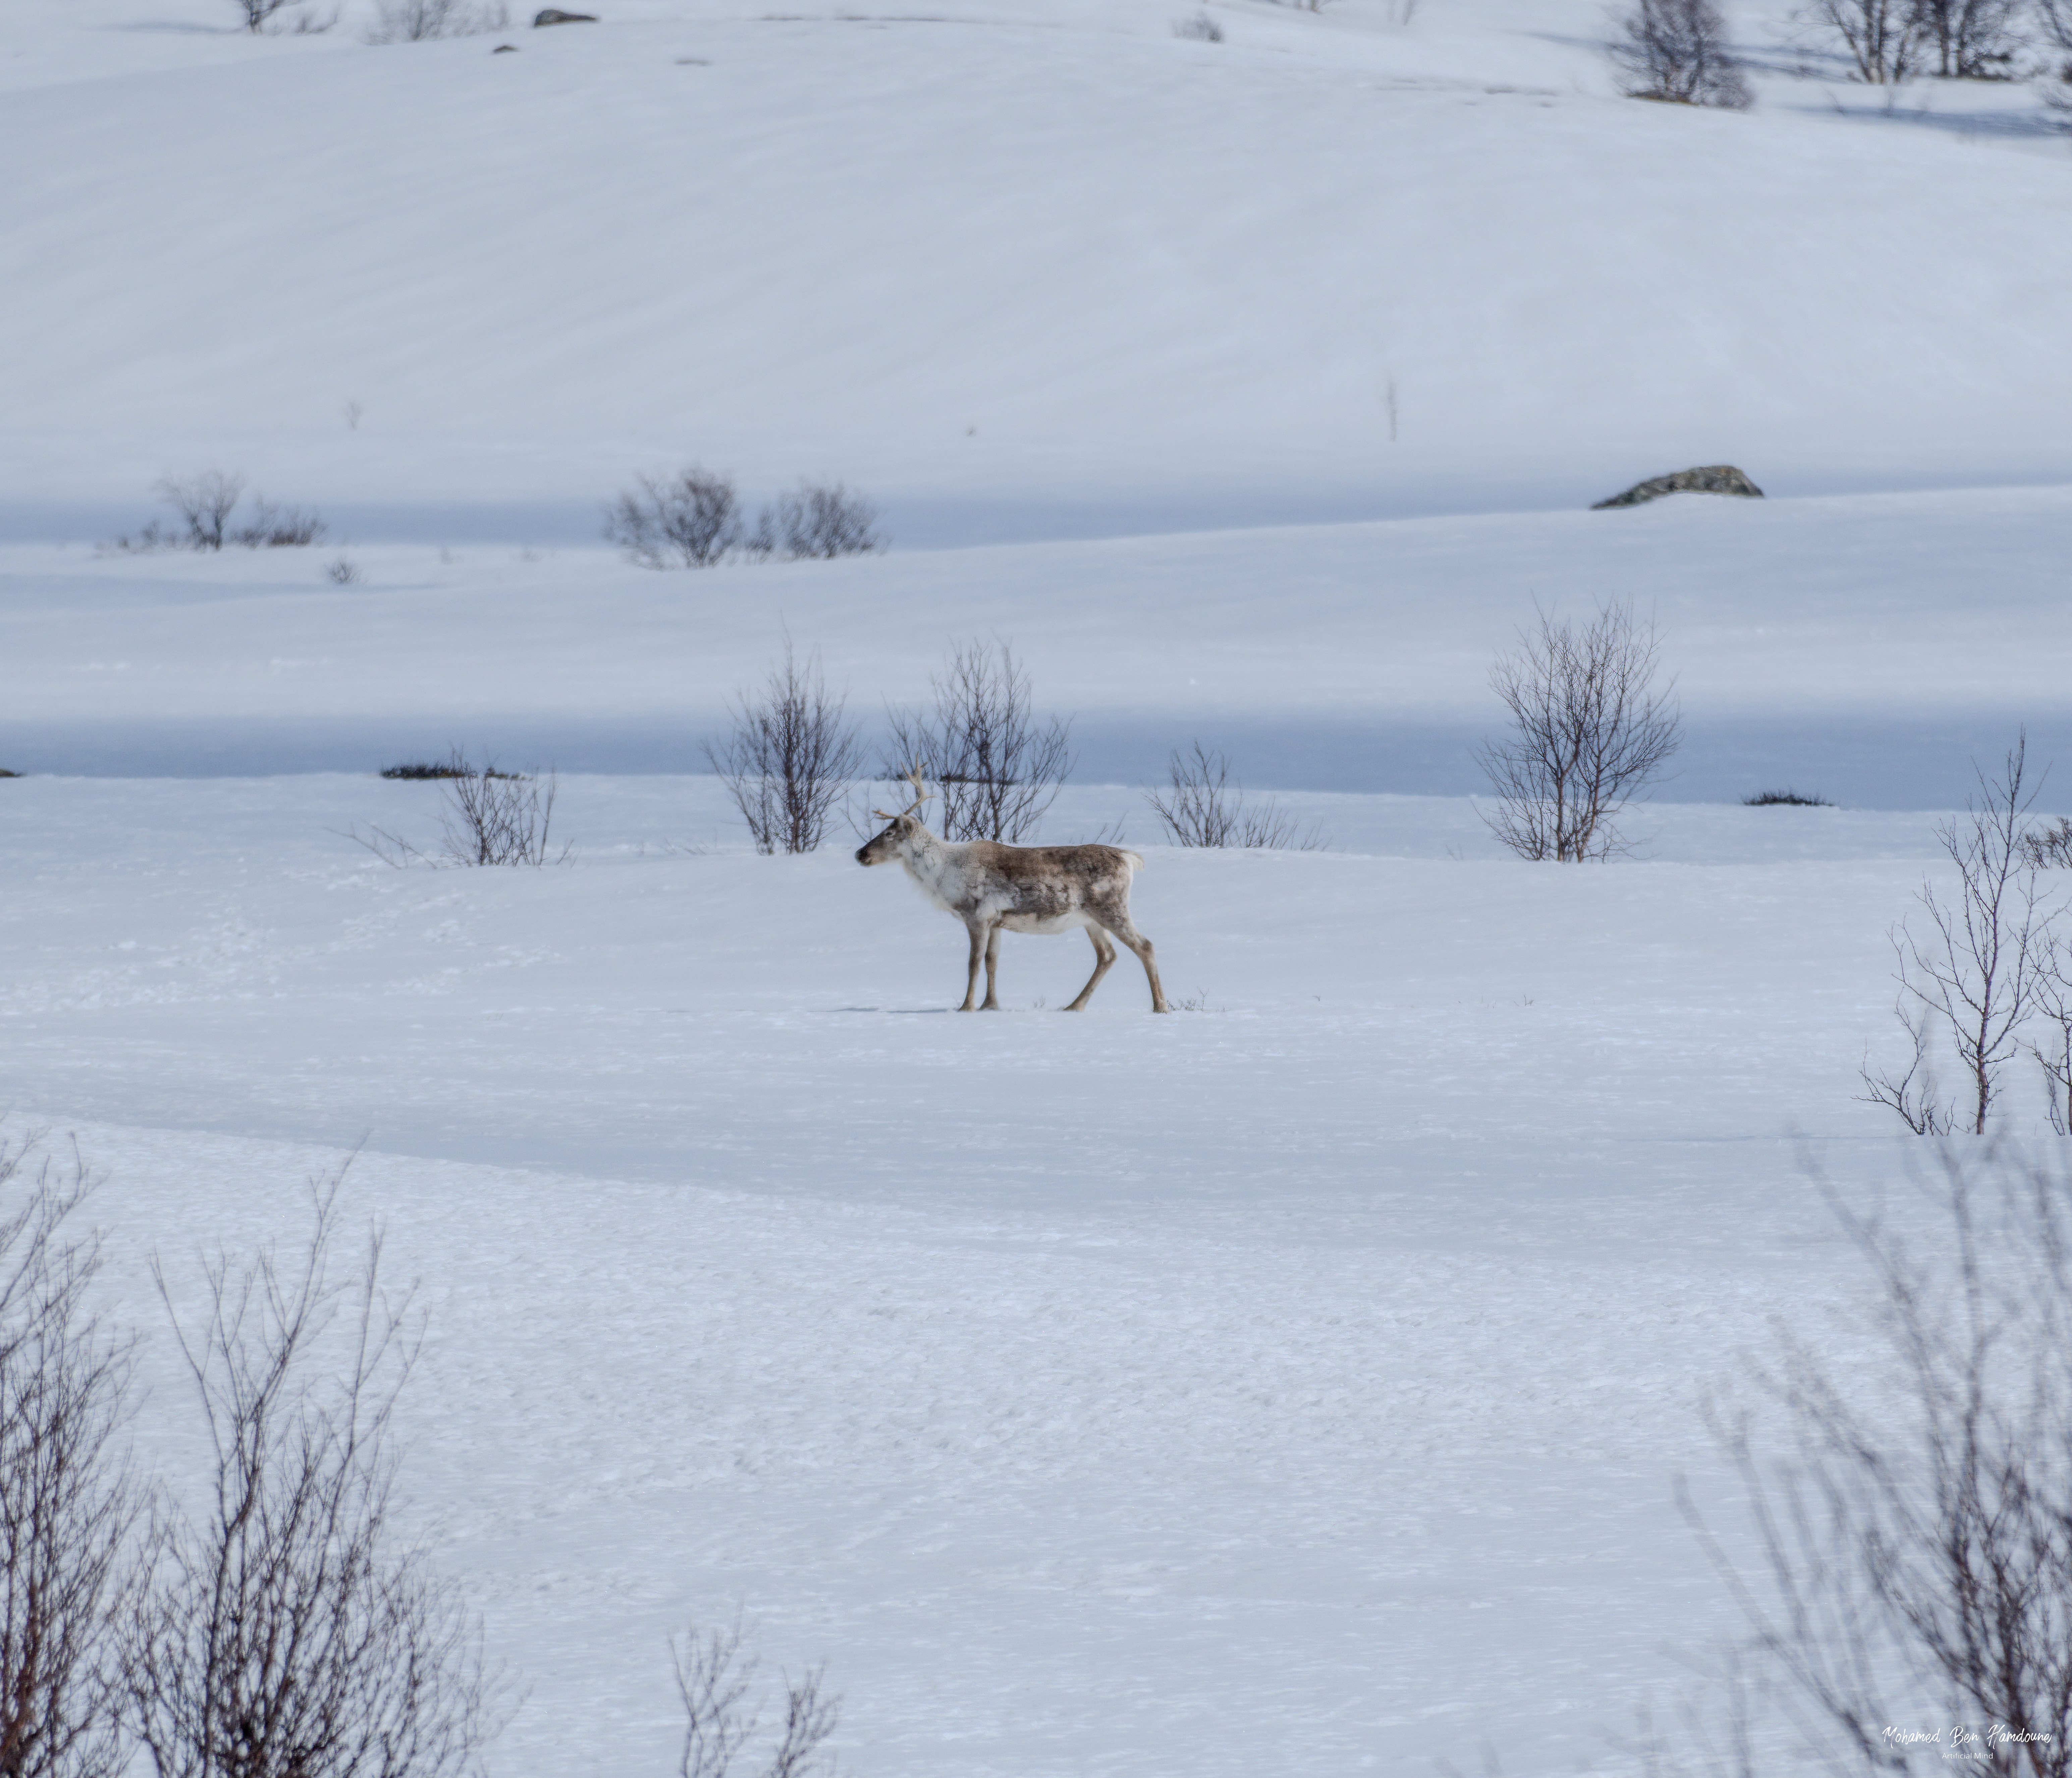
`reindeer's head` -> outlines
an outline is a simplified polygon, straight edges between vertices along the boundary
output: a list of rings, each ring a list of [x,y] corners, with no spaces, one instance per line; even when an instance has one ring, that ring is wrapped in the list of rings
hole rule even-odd
[[[919,764],[911,768],[906,780],[915,791],[915,801],[904,811],[896,814],[874,809],[873,814],[890,824],[880,833],[867,842],[856,853],[857,862],[866,866],[893,862],[900,858],[903,846],[926,830],[919,813],[928,798]]]

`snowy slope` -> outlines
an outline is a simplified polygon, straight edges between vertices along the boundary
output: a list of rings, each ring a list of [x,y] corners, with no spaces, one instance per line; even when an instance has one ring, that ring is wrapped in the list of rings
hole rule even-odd
[[[1014,642],[1045,706],[1075,717],[1082,780],[1152,782],[1191,738],[1224,747],[1253,785],[1457,794],[1482,788],[1469,750],[1498,720],[1486,670],[1539,603],[1569,614],[1614,597],[1656,617],[1691,730],[1671,792],[1683,801],[1728,800],[1786,782],[1857,805],[1948,807],[2026,722],[2041,756],[2072,756],[2072,624],[2065,603],[2066,492],[2037,490],[1745,502],[1688,497],[1632,511],[1447,519],[917,553],[870,559],[657,574],[594,549],[526,557],[510,549],[355,549],[364,582],[336,588],[320,577],[334,550],[124,558],[25,546],[0,553],[0,648],[16,679],[0,712],[0,763],[17,770],[142,772],[364,770],[460,745],[521,763],[626,771],[701,770],[699,743],[724,727],[729,697],[763,678],[786,628],[874,728],[886,705],[919,699],[952,640],[993,634]]]
[[[1358,798],[1305,803],[1360,850],[1295,856],[1148,853],[1133,900],[1185,1013],[1149,1019],[1141,979],[1117,968],[1086,1016],[1057,1015],[1091,961],[1077,939],[1007,940],[1000,1016],[951,1017],[961,937],[894,875],[861,872],[840,849],[800,860],[664,851],[722,825],[709,780],[569,780],[561,805],[579,862],[548,872],[387,870],[335,831],[374,821],[430,838],[433,788],[327,776],[198,783],[31,780],[7,785],[9,891],[0,903],[0,1044],[15,1127],[56,1119],[111,1175],[101,1200],[122,1312],[143,1315],[153,1248],[188,1288],[195,1244],[292,1233],[300,1180],[364,1138],[352,1204],[388,1220],[397,1277],[423,1277],[434,1335],[408,1403],[409,1490],[442,1564],[464,1580],[526,1697],[496,1754],[502,1778],[665,1771],[672,1751],[665,1635],[746,1601],[773,1660],[830,1662],[857,1778],[1224,1777],[1473,1768],[1485,1739],[1524,1778],[1610,1763],[1605,1740],[1726,1623],[1725,1601],[1669,1502],[1674,1474],[1716,1475],[1696,1407],[1780,1313],[1818,1332],[1852,1278],[1800,1165],[1804,1149],[1854,1193],[1893,1175],[1885,1126],[1853,1097],[1857,1059],[1889,1026],[1885,931],[1928,866],[1928,820],[1816,811],[1665,810],[1658,862],[1569,872],[1457,855],[1476,824],[1461,805]],[[158,1341],[145,1447],[175,1468],[193,1455]],[[1059,815],[1075,831],[1143,813],[1134,793],[1082,792]]]
[[[249,41],[227,31],[224,0],[39,2],[7,13],[0,254],[14,346],[0,367],[6,524],[18,537],[105,535],[165,472],[230,468],[380,535],[581,537],[631,470],[702,458],[766,490],[805,472],[877,493],[905,543],[1581,503],[1671,467],[1731,459],[1781,492],[2066,478],[2072,348],[2063,326],[2072,162],[2023,89],[1918,88],[1889,117],[1750,7],[1742,23],[1774,74],[1750,115],[1702,113],[1618,99],[1600,53],[1597,0],[1433,0],[1399,28],[1385,0],[1346,0],[1319,15],[1231,0],[1220,46],[1175,39],[1178,0],[1047,6],[973,0],[941,15],[782,14],[670,0],[612,6],[598,27],[508,33],[520,53],[492,57],[490,39],[369,48],[352,35]]]

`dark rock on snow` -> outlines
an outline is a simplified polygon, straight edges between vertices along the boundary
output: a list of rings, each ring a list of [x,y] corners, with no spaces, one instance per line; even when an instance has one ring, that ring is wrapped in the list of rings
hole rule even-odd
[[[598,22],[596,15],[571,12],[549,6],[537,13],[532,22],[534,28],[574,23],[588,22]]]
[[[1601,510],[1638,505],[1673,493],[1692,492],[1762,499],[1763,492],[1741,470],[1729,464],[1688,469],[1646,480],[1611,498],[1594,504],[1591,510]]]

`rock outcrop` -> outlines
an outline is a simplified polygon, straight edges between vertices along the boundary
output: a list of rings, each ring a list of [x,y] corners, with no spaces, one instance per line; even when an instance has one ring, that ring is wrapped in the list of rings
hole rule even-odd
[[[1688,469],[1646,480],[1611,498],[1594,504],[1592,511],[1634,506],[1675,493],[1689,492],[1762,499],[1764,492],[1741,469],[1729,464]]]
[[[537,13],[532,22],[534,28],[575,23],[598,22],[596,15],[571,12],[549,6]]]

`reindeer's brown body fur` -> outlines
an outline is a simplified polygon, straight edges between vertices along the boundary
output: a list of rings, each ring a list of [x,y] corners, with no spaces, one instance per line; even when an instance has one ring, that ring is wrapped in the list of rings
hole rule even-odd
[[[939,839],[910,813],[890,818],[890,825],[857,852],[858,862],[869,866],[898,861],[931,899],[965,924],[970,940],[967,993],[960,1010],[997,1010],[996,977],[1000,931],[1055,934],[1079,926],[1087,931],[1097,957],[1093,976],[1066,1010],[1081,1010],[1116,959],[1109,934],[1133,952],[1145,967],[1155,1012],[1168,1011],[1151,944],[1133,925],[1128,905],[1131,881],[1142,861],[1137,854],[1112,846],[1021,847],[981,840],[955,844]],[[987,974],[985,1000],[976,1002],[981,960]]]

